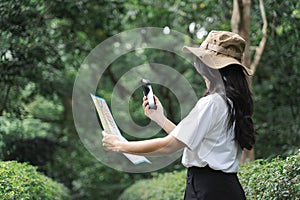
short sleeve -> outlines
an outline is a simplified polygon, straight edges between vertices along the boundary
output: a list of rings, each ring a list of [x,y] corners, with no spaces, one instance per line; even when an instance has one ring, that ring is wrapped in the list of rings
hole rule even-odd
[[[215,105],[211,98],[203,97],[198,102],[195,106],[190,112],[175,128],[170,134],[171,135],[185,144],[190,150],[194,150],[198,144],[200,144],[203,139],[210,129],[212,121],[214,120]]]

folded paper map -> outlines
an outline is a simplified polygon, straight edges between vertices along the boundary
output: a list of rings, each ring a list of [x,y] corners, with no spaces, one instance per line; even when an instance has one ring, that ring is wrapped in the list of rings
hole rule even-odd
[[[117,126],[114,119],[106,102],[105,99],[98,97],[92,94],[91,95],[91,96],[95,105],[96,109],[100,119],[102,125],[105,131],[111,134],[115,134],[116,135],[122,140],[128,142],[121,134],[118,127]],[[151,164],[151,163],[146,157],[142,156],[125,153],[122,154],[127,157],[133,164],[137,165],[144,162]]]

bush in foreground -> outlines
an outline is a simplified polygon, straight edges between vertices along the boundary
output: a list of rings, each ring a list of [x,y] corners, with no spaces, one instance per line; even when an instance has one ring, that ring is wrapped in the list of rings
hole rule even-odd
[[[285,159],[275,158],[270,161],[266,160],[257,160],[254,162],[248,163],[242,166],[238,175],[241,183],[249,200],[256,199],[254,200],[275,199],[286,200],[291,199],[296,200],[300,200],[300,150],[298,153]],[[183,199],[185,186],[185,182],[186,170],[169,173],[156,175],[154,178],[146,180],[140,180],[124,191],[118,200],[172,200]]]
[[[44,200],[62,200],[69,199],[69,194],[68,189],[61,184],[55,182],[51,179],[47,177],[36,171],[36,167],[34,167],[26,163],[22,164],[15,161],[10,161],[8,162],[0,162],[0,199],[6,200],[17,199],[26,199],[35,200],[39,199]]]
[[[265,160],[258,160],[252,163],[247,164],[242,167],[240,173],[239,172],[240,181],[244,189],[248,199],[264,200],[266,199],[295,200],[300,200],[300,150],[298,153],[285,159],[275,158],[269,162]]]

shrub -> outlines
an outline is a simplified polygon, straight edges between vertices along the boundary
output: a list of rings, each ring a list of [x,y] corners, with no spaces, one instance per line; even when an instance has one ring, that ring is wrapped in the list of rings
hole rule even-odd
[[[151,179],[140,180],[127,189],[123,193],[119,198],[119,200],[129,200],[127,199],[134,200],[166,200],[183,199],[185,187],[185,181],[186,171],[185,170],[181,171],[177,171],[169,173],[159,174],[154,174],[154,177]]]
[[[285,159],[275,158],[269,161],[267,160],[258,160],[241,166],[240,172],[238,174],[240,181],[245,191],[248,200],[278,199],[283,200],[291,199],[295,200],[300,199],[300,150],[298,153]],[[130,187],[124,191],[118,200],[164,200],[183,199],[185,186],[185,180],[186,170],[156,175],[151,179],[138,181]]]
[[[0,199],[7,200],[15,199],[34,200],[40,199],[43,200],[60,200],[69,199],[69,194],[68,189],[61,184],[55,182],[51,179],[47,177],[36,171],[36,167],[34,167],[26,163],[21,164],[14,161],[7,162],[0,162]]]
[[[274,158],[269,162],[265,160],[256,160],[255,162],[244,165],[241,169],[239,175],[240,181],[247,195],[247,199],[254,199],[258,200],[271,199],[278,199],[282,200],[293,199],[293,200],[300,199],[300,151],[298,151],[298,154],[285,158],[287,159]]]

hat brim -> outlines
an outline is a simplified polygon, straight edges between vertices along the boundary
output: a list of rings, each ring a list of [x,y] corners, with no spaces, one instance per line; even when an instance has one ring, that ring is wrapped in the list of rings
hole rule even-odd
[[[243,65],[241,62],[236,59],[232,57],[221,54],[210,50],[204,49],[204,48],[200,46],[199,48],[184,46],[182,50],[186,53],[191,53],[198,57],[201,61],[209,67],[215,69],[220,69],[225,67],[229,65],[236,64],[241,66],[245,70],[246,74],[250,76],[253,74],[252,70]]]

